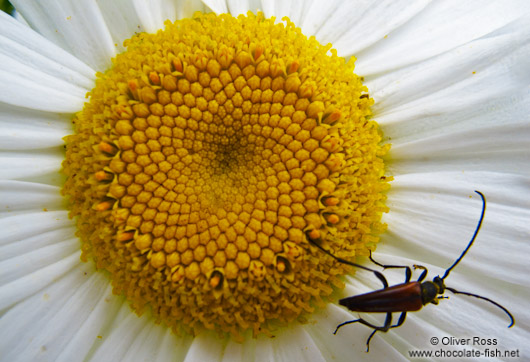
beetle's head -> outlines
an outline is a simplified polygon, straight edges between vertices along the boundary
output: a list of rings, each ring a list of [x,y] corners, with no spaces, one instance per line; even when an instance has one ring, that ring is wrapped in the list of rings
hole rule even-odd
[[[433,280],[434,285],[435,285],[438,290],[438,294],[442,294],[444,293],[446,288],[444,283],[443,279],[438,276],[436,276]]]

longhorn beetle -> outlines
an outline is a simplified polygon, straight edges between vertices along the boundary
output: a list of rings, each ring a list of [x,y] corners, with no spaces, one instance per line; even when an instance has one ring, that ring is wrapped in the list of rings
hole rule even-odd
[[[417,281],[410,282],[412,274],[410,266],[384,265],[375,261],[370,254],[370,260],[377,265],[385,269],[392,268],[404,268],[406,272],[406,279],[404,283],[389,287],[386,279],[382,274],[370,269],[337,257],[332,254],[308,236],[309,241],[339,262],[372,271],[383,284],[383,289],[339,300],[339,304],[346,307],[352,311],[372,313],[386,313],[386,318],[383,326],[377,326],[361,318],[341,323],[335,328],[334,335],[344,325],[358,322],[373,329],[366,342],[367,348],[366,352],[369,352],[369,343],[377,331],[386,332],[390,329],[400,327],[405,321],[407,312],[417,311],[427,304],[438,304],[439,299],[445,299],[444,292],[448,290],[455,294],[462,294],[487,301],[501,309],[509,316],[511,322],[508,328],[512,327],[515,322],[511,313],[504,307],[491,299],[468,292],[459,291],[444,284],[444,280],[455,266],[460,262],[472,245],[482,224],[486,207],[486,201],[484,196],[480,191],[475,191],[482,199],[483,204],[480,219],[471,240],[465,249],[453,264],[447,269],[442,277],[437,276],[431,281],[422,282],[426,277],[428,272],[427,268],[416,264],[412,268],[423,270]],[[392,316],[393,312],[401,312],[397,323],[392,326]]]

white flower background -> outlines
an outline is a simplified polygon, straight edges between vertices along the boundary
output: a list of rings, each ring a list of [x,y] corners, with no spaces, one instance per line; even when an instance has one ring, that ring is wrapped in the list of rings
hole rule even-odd
[[[529,359],[530,324],[528,276],[530,269],[530,23],[527,1],[394,1],[340,1],[264,1],[128,0],[109,1],[48,0],[34,1],[14,0],[19,20],[0,13],[0,246],[0,360],[5,361],[295,361],[408,360],[408,351],[419,349],[445,350],[478,349],[519,350],[519,360]],[[481,201],[472,190],[482,190],[488,201],[484,224],[472,249],[446,280],[448,286],[486,296],[509,308],[517,322],[510,330],[508,317],[498,308],[474,298],[455,296],[408,315],[403,327],[374,335],[369,354],[364,352],[371,329],[358,324],[346,326],[333,335],[336,324],[358,317],[335,303],[309,317],[308,324],[294,324],[277,332],[275,338],[247,338],[242,345],[208,332],[195,337],[174,335],[163,326],[155,325],[148,314],[137,318],[123,298],[113,295],[108,280],[89,263],[80,262],[79,242],[60,193],[63,179],[59,172],[64,155],[62,137],[71,133],[71,116],[83,107],[86,92],[94,86],[95,73],[109,68],[111,57],[125,49],[120,45],[137,31],[155,32],[166,21],[190,16],[197,10],[236,14],[259,10],[278,19],[287,16],[308,35],[314,35],[322,43],[331,42],[343,57],[356,56],[356,73],[363,76],[375,102],[374,115],[392,148],[387,160],[388,174],[395,177],[388,195],[389,213],[382,218],[389,225],[374,256],[379,262],[410,265],[417,263],[430,267],[430,277],[440,274],[455,261],[470,240],[480,215]],[[361,272],[347,279],[343,297],[381,288],[371,273]],[[498,340],[495,346],[431,346],[430,337],[471,338],[475,336]],[[403,281],[403,271],[384,272],[393,284]],[[363,315],[367,320],[380,322],[385,318]]]

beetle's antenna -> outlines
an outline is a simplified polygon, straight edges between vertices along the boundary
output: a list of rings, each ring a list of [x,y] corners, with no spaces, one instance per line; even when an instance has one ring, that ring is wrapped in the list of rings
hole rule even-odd
[[[481,215],[473,236],[471,240],[464,251],[462,253],[458,259],[447,269],[444,275],[444,276],[440,278],[443,280],[448,276],[450,272],[461,260],[465,255],[472,245],[481,227],[485,212],[486,206],[486,200],[484,195],[479,191],[474,190],[478,194],[479,194],[482,199],[483,203]]]
[[[498,303],[490,299],[476,294],[465,292],[459,291],[449,287],[445,288],[455,294],[461,294],[474,297],[480,299],[487,301],[493,304],[504,311],[509,317],[511,321],[510,325],[507,327],[510,328],[514,325],[515,321],[513,315],[509,312],[507,308],[504,307]]]
[[[306,234],[306,238],[310,241],[310,243],[314,245],[331,257],[340,262],[348,265],[362,269],[368,271],[373,272],[377,278],[381,281],[385,289],[388,287],[388,283],[386,279],[382,273],[378,271],[369,268],[352,262],[338,257],[334,255],[329,251],[324,248],[320,245],[314,240],[307,235]]]

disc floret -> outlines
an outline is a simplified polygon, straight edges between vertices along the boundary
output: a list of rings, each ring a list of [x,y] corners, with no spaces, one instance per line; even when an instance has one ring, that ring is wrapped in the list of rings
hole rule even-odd
[[[376,234],[384,229],[379,218],[386,209],[382,192],[387,188],[381,157],[388,148],[382,147],[376,123],[368,119],[372,102],[360,78],[353,73],[353,61],[347,63],[332,49],[304,36],[288,19],[278,24],[260,14],[237,17],[198,13],[192,18],[166,24],[166,29],[154,34],[139,34],[126,42],[127,51],[116,57],[110,70],[99,74],[87,105],[74,119],[76,134],[67,137],[67,156],[63,166],[68,178],[63,191],[70,198],[82,242],[83,260],[94,259],[98,267],[109,272],[116,294],[124,294],[139,314],[149,305],[156,317],[175,329],[183,328],[192,332],[201,327],[234,333],[251,328],[255,334],[268,331],[270,320],[289,322],[310,311],[342,283],[338,277],[346,270],[309,244],[308,234],[344,258],[367,254],[368,247],[378,241]]]

